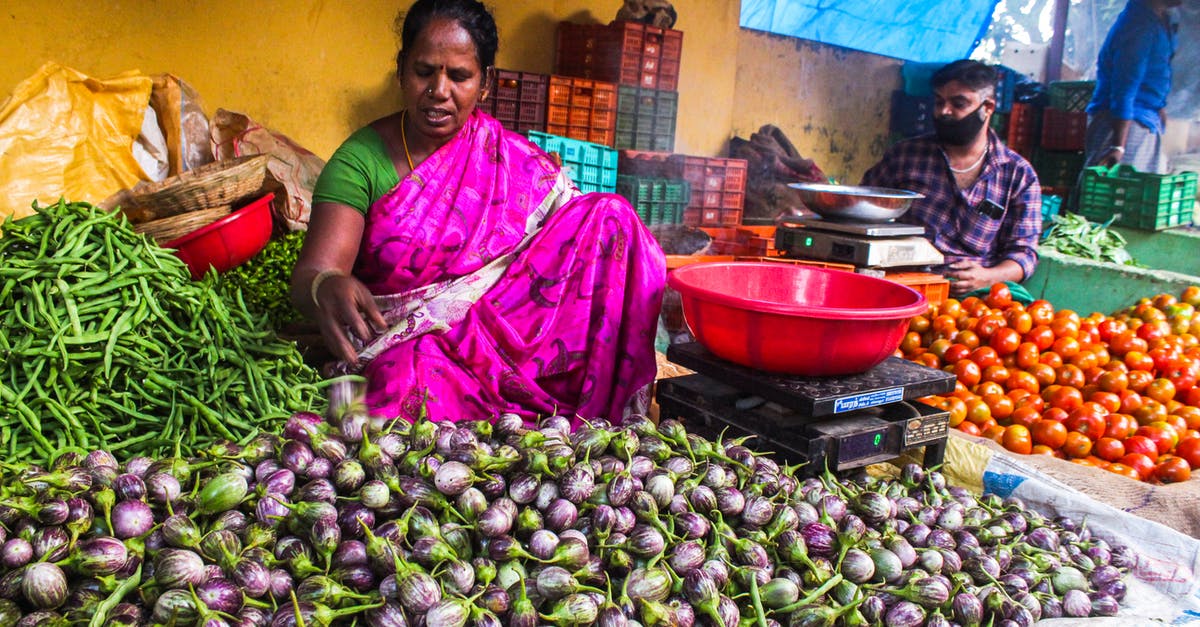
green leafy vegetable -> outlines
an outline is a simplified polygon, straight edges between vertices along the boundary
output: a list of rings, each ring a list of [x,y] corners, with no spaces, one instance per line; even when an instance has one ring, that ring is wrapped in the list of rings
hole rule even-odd
[[[1062,253],[1083,258],[1126,265],[1137,265],[1125,248],[1126,240],[1119,233],[1108,229],[1111,221],[1101,224],[1091,223],[1081,215],[1065,213],[1054,217],[1052,226],[1047,229],[1040,244]]]

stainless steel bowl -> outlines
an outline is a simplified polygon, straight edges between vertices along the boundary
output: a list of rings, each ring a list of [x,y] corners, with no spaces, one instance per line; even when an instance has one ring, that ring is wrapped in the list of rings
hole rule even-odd
[[[924,198],[921,193],[895,189],[864,186],[850,186],[814,183],[794,183],[788,185],[800,192],[801,199],[805,206],[823,218],[831,220],[869,222],[884,222],[892,220],[904,214],[910,207],[913,200]]]

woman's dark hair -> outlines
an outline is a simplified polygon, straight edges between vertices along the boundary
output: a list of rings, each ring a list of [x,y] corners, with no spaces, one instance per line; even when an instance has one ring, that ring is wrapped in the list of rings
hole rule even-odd
[[[997,72],[993,67],[977,61],[966,59],[952,62],[935,71],[931,77],[931,85],[935,90],[953,81],[956,81],[977,92],[982,92],[987,96],[994,96],[997,79]]]
[[[398,75],[402,70],[406,51],[411,49],[420,33],[435,19],[441,18],[454,20],[467,31],[474,43],[481,69],[493,67],[499,43],[498,33],[494,18],[488,9],[479,0],[417,0],[409,9],[398,16],[396,22],[396,29],[401,39],[401,47],[396,59]]]

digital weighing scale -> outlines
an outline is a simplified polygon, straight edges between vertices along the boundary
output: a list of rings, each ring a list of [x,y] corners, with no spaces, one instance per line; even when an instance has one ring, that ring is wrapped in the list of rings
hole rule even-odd
[[[666,358],[699,374],[658,380],[656,397],[662,418],[676,418],[703,435],[752,435],[751,447],[771,452],[789,464],[806,463],[800,473],[811,476],[827,469],[837,472],[893,459],[908,450],[924,447],[923,463],[927,467],[942,464],[949,428],[949,413],[913,400],[926,396],[951,393],[955,388],[955,375],[892,356],[866,373],[836,377],[806,377],[774,374],[744,367],[716,357],[697,342],[670,345]]]
[[[777,228],[775,247],[786,256],[845,263],[865,268],[887,268],[941,265],[944,260],[943,256],[924,236],[924,227],[892,222],[869,222],[837,221],[813,217],[792,218]]]

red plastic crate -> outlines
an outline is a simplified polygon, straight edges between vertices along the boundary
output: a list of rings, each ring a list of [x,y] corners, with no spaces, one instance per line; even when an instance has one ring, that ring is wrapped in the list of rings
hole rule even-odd
[[[529,130],[544,131],[547,120],[546,104],[549,75],[535,73],[497,70],[496,82],[489,98],[480,102],[478,106],[484,111],[497,119],[505,128],[522,133]]]
[[[1007,143],[1010,148],[1027,158],[1031,156],[1035,147],[1037,147],[1040,134],[1041,113],[1036,105],[1018,102],[1013,104],[1011,113],[1008,122]]]
[[[615,138],[616,112],[616,84],[579,78],[551,75],[549,79],[547,102],[546,132],[557,135],[612,146]]]
[[[656,89],[675,90],[678,84],[679,60],[682,48],[682,31],[663,29],[635,22],[615,21],[607,25],[560,23],[557,32],[556,73],[596,79],[626,85]]]
[[[1041,133],[1041,147],[1051,150],[1073,151],[1084,150],[1087,126],[1087,113],[1082,111],[1066,111],[1048,107],[1043,110],[1043,119]]]

